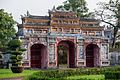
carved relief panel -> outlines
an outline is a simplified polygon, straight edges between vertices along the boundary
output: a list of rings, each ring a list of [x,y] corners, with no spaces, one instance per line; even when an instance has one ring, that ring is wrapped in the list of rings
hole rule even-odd
[[[34,43],[32,44],[36,43],[40,43],[46,45],[47,45],[47,38],[45,37],[40,37],[38,38],[30,38],[30,42]]]
[[[23,60],[28,60],[29,59],[28,56],[28,44],[24,44],[21,46],[27,50],[23,52],[22,57],[23,55]]]
[[[79,58],[82,59],[84,59],[84,46],[82,45],[78,46],[80,47],[79,51],[80,50],[79,54]]]
[[[54,62],[55,58],[55,45],[54,44],[50,44],[49,47],[49,62]]]
[[[108,45],[106,44],[102,44],[101,49],[102,55],[102,59],[108,59]]]

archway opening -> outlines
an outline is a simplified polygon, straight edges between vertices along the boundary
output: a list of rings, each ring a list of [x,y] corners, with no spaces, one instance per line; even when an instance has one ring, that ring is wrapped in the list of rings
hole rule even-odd
[[[95,44],[89,44],[86,48],[86,67],[94,67],[99,66],[99,47]]]
[[[59,67],[63,66],[61,67],[66,67],[73,68],[75,67],[75,46],[73,42],[71,41],[69,41],[65,40],[67,41],[61,41],[58,43],[57,50],[57,54],[58,52],[57,57],[58,55],[57,60],[57,66]],[[65,65],[66,65],[67,66],[65,66]]]
[[[69,55],[67,55],[69,51],[68,46],[63,45],[59,45],[58,48],[58,63],[59,67],[67,67],[67,56]]]
[[[47,51],[46,46],[45,46],[42,44],[35,44],[31,46],[31,67],[34,68],[42,68],[42,69],[47,67]]]

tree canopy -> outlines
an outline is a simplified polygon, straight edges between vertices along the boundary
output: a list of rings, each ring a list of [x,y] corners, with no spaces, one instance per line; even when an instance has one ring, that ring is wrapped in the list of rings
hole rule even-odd
[[[12,37],[15,35],[15,27],[14,29],[15,21],[13,19],[12,15],[4,11],[4,9],[0,9],[0,49],[4,48]]]
[[[87,17],[89,16],[88,9],[86,6],[87,4],[85,0],[66,0],[66,1],[62,3],[64,4],[57,7],[58,10],[63,9],[67,10],[68,12],[70,10],[77,13],[78,16],[82,18]]]
[[[113,48],[115,46],[115,42],[117,37],[117,33],[120,27],[120,1],[118,0],[109,0],[109,2],[108,3],[102,2],[101,2],[97,5],[99,5],[99,10],[98,8],[95,12],[98,18],[99,17],[101,20],[102,21],[112,27],[113,27],[114,32],[113,35],[114,36],[112,46]]]

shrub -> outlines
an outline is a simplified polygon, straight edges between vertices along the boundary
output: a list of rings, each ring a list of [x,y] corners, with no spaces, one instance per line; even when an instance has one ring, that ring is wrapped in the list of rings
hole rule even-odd
[[[57,70],[49,70],[47,71],[42,71],[34,73],[32,76],[29,76],[29,80],[63,80],[64,74],[63,76],[63,71],[62,74],[60,74],[62,73]]]
[[[105,79],[114,79],[116,80],[120,79],[120,71],[107,71],[109,72],[105,72]]]
[[[6,52],[11,54],[11,58],[12,66],[20,66],[21,68],[22,64],[22,60],[23,56],[22,58],[23,51],[27,50],[26,49],[21,48],[22,42],[18,39],[15,39],[11,40],[8,44],[8,51]]]
[[[100,72],[100,69],[98,68],[90,68],[88,71],[89,74],[96,74],[94,75],[98,74],[102,74]]]
[[[21,44],[20,40],[16,39],[12,40],[8,43],[9,48],[14,49],[15,49],[20,46],[21,46],[22,42]]]
[[[104,75],[84,75],[80,76],[81,75],[77,76],[73,76],[67,77],[67,80],[105,80]]]
[[[7,49],[6,53],[10,53],[11,55],[10,59],[11,59],[12,66],[11,69],[13,73],[21,73],[23,70],[22,64],[22,60],[23,56],[22,57],[23,51],[24,51],[26,50],[21,48],[22,42],[18,39],[14,39],[12,40],[8,43],[8,51]]]
[[[35,75],[30,76],[30,79],[28,80],[42,80],[40,79],[45,80],[65,80],[68,78],[66,77],[73,76],[88,75],[100,75],[100,74],[104,75],[104,74],[108,77],[112,75],[115,76],[113,75],[117,75],[117,78],[120,79],[119,77],[120,73],[120,67],[118,66],[114,67],[109,67],[95,68],[80,68],[74,69],[60,70],[52,70],[42,71],[35,73],[33,74]],[[112,72],[114,73],[108,73],[108,71]],[[82,80],[87,80],[85,79],[84,79]]]

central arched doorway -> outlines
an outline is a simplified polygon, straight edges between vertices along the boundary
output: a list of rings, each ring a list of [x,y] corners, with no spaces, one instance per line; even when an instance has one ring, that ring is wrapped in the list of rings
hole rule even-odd
[[[75,66],[75,46],[73,42],[71,41],[64,40],[66,41],[61,41],[58,43],[57,50],[57,54],[58,52],[57,57],[58,55],[57,60],[57,66],[60,67],[60,65],[67,65],[63,67],[65,67],[74,68]]]
[[[89,44],[88,46],[87,44],[86,51],[86,67],[94,67],[99,66],[99,47],[95,44]]]
[[[31,67],[34,68],[46,68],[47,66],[47,51],[46,46],[45,46],[42,44],[35,44],[31,46]]]

